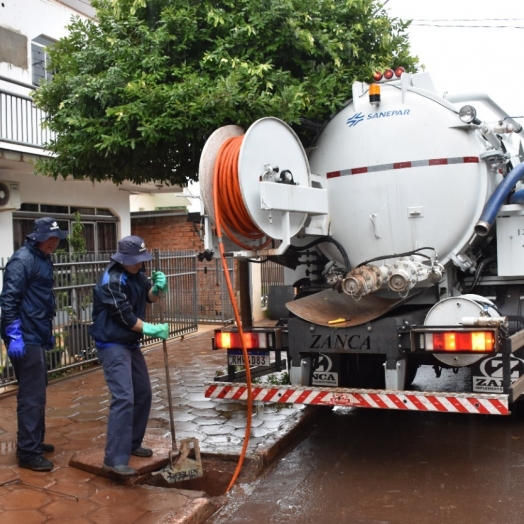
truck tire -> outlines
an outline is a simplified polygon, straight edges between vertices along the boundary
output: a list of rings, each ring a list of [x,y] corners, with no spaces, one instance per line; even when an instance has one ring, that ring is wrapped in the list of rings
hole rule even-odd
[[[407,363],[406,373],[405,380],[405,389],[407,389],[411,387],[415,379],[419,366],[419,365],[412,362],[412,361],[408,360]]]

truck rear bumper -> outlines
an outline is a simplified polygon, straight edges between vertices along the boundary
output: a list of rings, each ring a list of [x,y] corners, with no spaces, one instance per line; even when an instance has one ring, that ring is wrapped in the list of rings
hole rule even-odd
[[[255,384],[252,388],[253,400],[257,402],[319,405],[415,411],[501,415],[509,415],[508,400],[508,394],[486,394],[384,390],[283,386],[271,386],[261,387]],[[227,400],[247,400],[247,385],[235,383],[205,383],[205,397]]]

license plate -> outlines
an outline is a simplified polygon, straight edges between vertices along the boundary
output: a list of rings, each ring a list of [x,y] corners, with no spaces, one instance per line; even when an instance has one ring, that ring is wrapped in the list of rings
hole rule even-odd
[[[265,353],[263,354],[248,354],[249,364],[251,366],[268,366],[270,363],[269,353]],[[239,354],[228,352],[228,365],[244,366],[244,358],[242,354]]]

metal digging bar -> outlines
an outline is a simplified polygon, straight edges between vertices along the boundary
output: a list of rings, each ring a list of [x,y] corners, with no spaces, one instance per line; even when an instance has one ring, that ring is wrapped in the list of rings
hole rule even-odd
[[[167,341],[163,338],[163,350],[169,411],[172,448],[169,453],[169,464],[159,471],[152,473],[155,475],[161,475],[168,483],[175,483],[183,481],[203,477],[203,470],[199,445],[198,440],[194,437],[183,439],[180,440],[180,449],[177,449],[173,412],[170,377],[167,348]],[[164,323],[164,307],[162,293],[163,292],[159,291],[159,301],[157,302],[160,313],[160,322]],[[158,272],[160,266],[159,261],[159,252],[155,249],[155,267]],[[195,458],[189,458],[191,452]]]

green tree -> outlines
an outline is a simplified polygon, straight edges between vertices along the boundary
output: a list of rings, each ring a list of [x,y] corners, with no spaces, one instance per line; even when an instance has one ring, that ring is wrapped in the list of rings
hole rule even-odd
[[[81,220],[81,214],[77,211],[73,214],[75,221],[72,225],[72,232],[67,237],[67,241],[69,245],[72,249],[73,255],[83,255],[87,253],[86,240],[84,234],[84,225]]]
[[[351,86],[354,80],[369,80],[374,70],[401,65],[414,72],[417,59],[410,55],[406,32],[409,23],[388,16],[381,2],[370,0],[92,0],[97,12],[96,21],[72,20],[68,34],[50,52],[54,74],[53,81],[38,88],[35,93],[35,103],[48,114],[46,125],[58,135],[47,148],[54,155],[40,161],[36,167],[39,172],[56,178],[70,175],[77,179],[112,180],[117,184],[127,179],[139,183],[156,179],[169,184],[185,184],[188,179],[196,179],[200,153],[207,137],[221,125],[236,124],[246,128],[259,118],[272,115],[294,126],[306,146],[310,137],[304,122],[323,122],[351,96]]]

